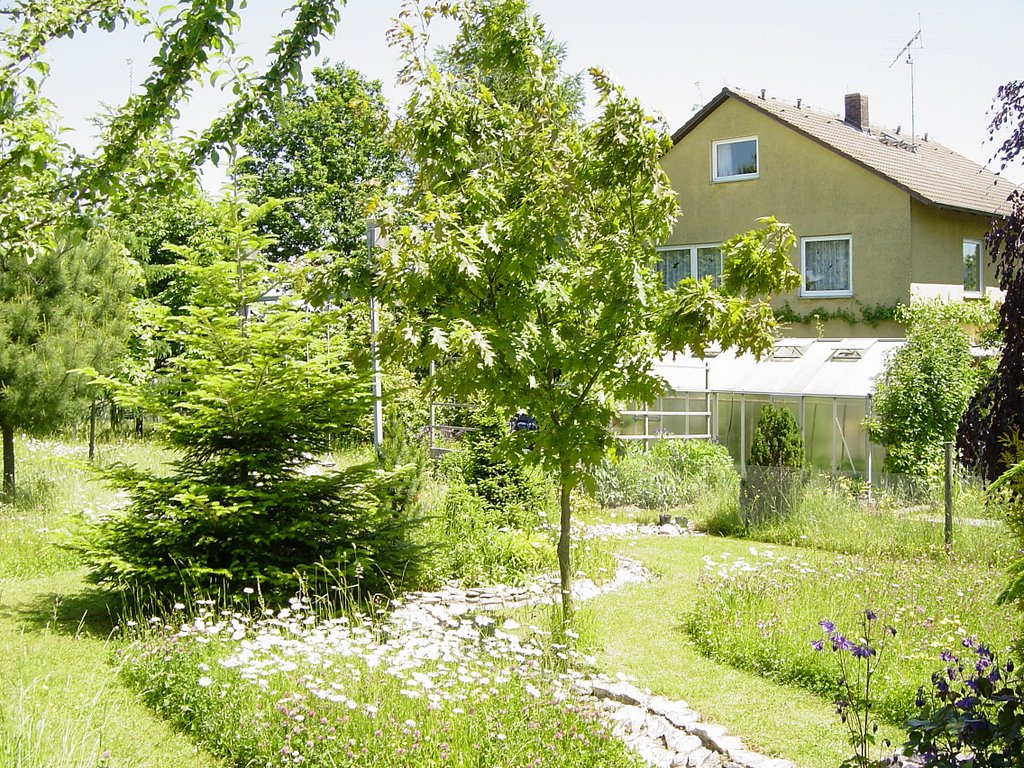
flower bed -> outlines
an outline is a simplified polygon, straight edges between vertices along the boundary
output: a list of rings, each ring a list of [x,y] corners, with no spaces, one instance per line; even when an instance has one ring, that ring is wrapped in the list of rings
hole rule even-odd
[[[913,560],[889,560],[811,552],[789,554],[776,549],[751,547],[748,557],[706,559],[697,599],[685,622],[689,634],[703,653],[733,666],[751,670],[778,682],[794,683],[831,697],[835,693],[836,671],[829,654],[816,654],[811,644],[822,636],[818,622],[826,618],[841,626],[857,625],[866,608],[874,611],[883,623],[897,630],[874,683],[876,714],[898,725],[914,712],[917,687],[928,683],[932,672],[941,665],[940,652],[959,647],[964,638],[976,636],[1000,651],[1011,646],[1017,627],[1007,608],[995,606],[995,597],[1002,585],[1003,572],[996,567],[921,558]]]
[[[252,619],[240,612],[218,611],[207,603],[193,620],[177,613],[175,622],[156,621],[120,652],[122,673],[156,709],[234,765],[387,766],[483,765],[494,766],[637,766],[636,758],[612,735],[591,707],[571,693],[572,673],[554,673],[546,658],[570,663],[575,658],[567,647],[551,642],[539,628],[522,628],[509,620],[499,626],[486,615],[454,617],[419,606],[402,607],[386,616],[357,615],[318,621],[305,601],[296,598],[288,608]]]

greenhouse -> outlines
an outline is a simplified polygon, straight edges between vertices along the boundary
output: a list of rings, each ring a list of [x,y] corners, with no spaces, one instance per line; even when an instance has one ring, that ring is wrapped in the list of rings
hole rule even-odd
[[[808,463],[836,474],[858,475],[871,480],[880,467],[885,449],[870,442],[862,422],[871,411],[871,396],[875,380],[884,370],[887,358],[906,340],[869,338],[827,339],[788,339],[777,340],[773,351],[759,361],[752,355],[711,348],[703,358],[680,355],[669,356],[655,363],[654,372],[667,382],[667,394],[648,407],[624,411],[616,429],[624,440],[645,440],[663,437],[674,439],[715,439],[727,447],[744,474],[753,433],[762,406],[768,403],[789,409],[795,415],[803,433]]]

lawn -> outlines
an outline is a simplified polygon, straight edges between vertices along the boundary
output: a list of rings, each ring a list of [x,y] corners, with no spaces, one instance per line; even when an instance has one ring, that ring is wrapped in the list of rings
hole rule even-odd
[[[88,586],[73,553],[61,549],[79,521],[119,502],[116,494],[88,481],[76,463],[83,449],[38,442],[23,445],[22,487],[28,490],[17,506],[0,506],[0,653],[9,661],[0,673],[0,758],[17,768],[247,765],[285,755],[310,757],[308,764],[390,765],[397,759],[457,763],[472,756],[500,765],[501,742],[521,744],[520,756],[559,755],[558,765],[629,765],[632,761],[595,721],[584,702],[561,703],[565,684],[558,671],[569,651],[549,636],[551,618],[538,608],[482,624],[468,617],[448,628],[468,643],[407,661],[401,652],[439,629],[396,624],[385,616],[346,614],[341,625],[307,614],[301,605],[289,614],[193,605],[151,627],[141,615],[130,628],[107,597]],[[680,699],[743,738],[751,747],[810,768],[832,768],[850,753],[828,694],[832,657],[811,651],[810,641],[821,637],[820,618],[850,624],[869,606],[900,630],[880,690],[881,736],[901,742],[900,717],[909,695],[938,664],[937,652],[966,636],[978,635],[999,649],[1010,643],[1016,628],[1007,612],[991,603],[1003,573],[998,562],[947,558],[919,551],[915,559],[893,558],[873,543],[842,555],[829,523],[802,527],[831,531],[821,550],[810,533],[799,534],[800,547],[707,536],[624,538],[608,544],[648,565],[656,580],[597,597],[581,613],[581,649],[594,654],[595,671],[627,674],[656,693]],[[106,457],[160,463],[168,456],[138,445],[106,452]],[[318,764],[312,745],[341,737],[354,751],[324,752]],[[348,656],[316,644],[342,635]],[[590,520],[630,518],[590,509]]]

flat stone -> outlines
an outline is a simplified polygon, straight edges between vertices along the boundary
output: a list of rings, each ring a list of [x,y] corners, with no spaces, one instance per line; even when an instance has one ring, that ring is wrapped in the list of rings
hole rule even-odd
[[[701,768],[705,760],[709,758],[713,753],[705,747],[699,747],[688,754],[687,763],[688,768]]]
[[[613,730],[619,734],[638,734],[643,727],[646,719],[646,711],[640,707],[629,705],[621,707],[612,713],[611,718],[617,722]]]
[[[721,753],[706,749],[707,755],[701,755],[701,759],[695,761],[694,758],[698,751],[693,752],[688,759],[688,764],[693,768],[719,768],[724,761],[724,757]]]
[[[699,737],[692,735],[676,729],[673,729],[670,733],[666,734],[665,739],[667,747],[685,756],[698,749],[703,748],[703,743]]]
[[[695,711],[683,705],[683,702],[672,706],[665,705],[661,705],[656,708],[653,706],[650,707],[651,711],[664,717],[677,728],[689,731],[693,725],[700,723],[700,715]]]
[[[455,603],[451,603],[448,607],[448,612],[454,616],[460,616],[470,612],[470,607],[467,603],[457,602]]]
[[[650,765],[656,768],[671,768],[675,753],[669,751],[659,746],[649,739],[645,738],[640,738],[631,742],[630,746],[639,754],[642,759]]]
[[[746,750],[746,746],[740,738],[733,735],[726,734],[721,736],[711,737],[711,748],[730,757],[734,751],[742,751]]]
[[[689,705],[685,701],[668,699],[662,696],[652,696],[648,702],[648,708],[653,712],[664,715],[664,710],[680,708],[685,709],[689,709]]]
[[[727,729],[720,725],[708,723],[695,723],[686,727],[687,731],[699,737],[709,749],[716,749],[716,740],[727,735]]]
[[[628,683],[619,681],[615,682],[595,681],[593,683],[593,693],[597,698],[610,699],[628,705],[645,705],[650,697],[638,688]]]
[[[648,736],[656,742],[667,743],[665,737],[670,733],[677,733],[676,728],[663,716],[648,712],[645,721],[645,726]]]
[[[728,753],[729,759],[744,768],[765,768],[766,764],[772,759],[758,753],[746,750],[730,750]]]

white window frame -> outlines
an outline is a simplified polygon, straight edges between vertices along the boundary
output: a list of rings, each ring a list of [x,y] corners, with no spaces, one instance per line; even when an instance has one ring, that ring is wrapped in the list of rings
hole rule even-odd
[[[713,141],[711,149],[712,179],[713,183],[758,179],[761,165],[760,160],[759,140],[757,136],[742,137]],[[753,141],[755,145],[755,156],[757,167],[757,171],[751,173],[728,175],[730,176],[720,176],[718,170],[718,154],[717,150],[719,146],[744,142]]]
[[[976,238],[963,238],[962,257],[963,258],[963,250],[969,244],[978,246],[978,258],[977,271],[978,287],[976,290],[967,288],[964,284],[963,291],[965,297],[976,298],[984,296],[985,292],[984,275],[984,242]],[[963,269],[963,261],[961,261],[961,266]]]
[[[800,271],[801,275],[800,296],[811,298],[847,298],[853,296],[853,271],[854,251],[852,243],[852,235],[848,234],[833,235],[802,237],[800,241],[800,252],[801,262]],[[849,259],[847,280],[848,288],[841,290],[809,290],[806,286],[806,243],[810,242],[833,241],[844,240],[849,243]]]
[[[689,264],[690,270],[689,277],[695,280],[701,279],[698,276],[698,269],[697,255],[699,249],[713,248],[718,250],[719,254],[719,268],[718,277],[720,277],[724,267],[724,259],[721,249],[721,243],[702,243],[690,245],[673,245],[659,246],[656,250],[660,253],[665,253],[677,251],[684,251],[688,252]],[[666,289],[671,289],[667,285]]]

